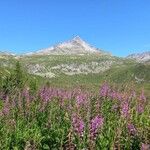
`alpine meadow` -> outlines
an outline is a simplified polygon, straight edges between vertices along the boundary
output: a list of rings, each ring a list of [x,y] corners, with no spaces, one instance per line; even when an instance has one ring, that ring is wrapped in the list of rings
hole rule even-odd
[[[150,2],[147,0],[142,1],[134,0],[119,1],[117,0],[112,1],[96,0],[92,1],[88,0],[80,0],[72,1],[64,0],[60,1],[38,0],[14,1],[6,0],[0,2],[0,150],[150,150],[150,43],[150,8],[149,10]]]

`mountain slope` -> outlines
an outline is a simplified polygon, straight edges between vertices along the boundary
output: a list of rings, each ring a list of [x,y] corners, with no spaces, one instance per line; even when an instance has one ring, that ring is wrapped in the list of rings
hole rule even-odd
[[[76,55],[50,55],[46,56],[44,55],[36,56],[32,56],[24,57],[20,59],[23,65],[27,69],[29,73],[50,78],[55,77],[61,77],[62,74],[71,76],[73,75],[82,74],[86,75],[85,74],[95,73],[94,74],[102,73],[109,69],[113,66],[120,65],[122,65],[123,62],[122,59],[120,59],[116,57],[105,55],[100,55],[93,54],[89,55],[82,55],[84,56]]]
[[[103,74],[106,76],[107,76],[107,80],[108,80],[118,83],[129,83],[131,82],[140,84],[143,83],[150,83],[150,65],[141,63],[129,63],[131,64],[127,64],[123,66],[110,68],[110,69]]]

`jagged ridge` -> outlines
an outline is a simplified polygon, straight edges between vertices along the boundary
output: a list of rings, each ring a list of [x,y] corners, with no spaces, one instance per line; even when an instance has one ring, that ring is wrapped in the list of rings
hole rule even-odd
[[[134,54],[132,54],[126,57],[129,58],[134,59],[138,61],[139,62],[145,62],[150,60],[150,51],[148,51],[146,52]]]

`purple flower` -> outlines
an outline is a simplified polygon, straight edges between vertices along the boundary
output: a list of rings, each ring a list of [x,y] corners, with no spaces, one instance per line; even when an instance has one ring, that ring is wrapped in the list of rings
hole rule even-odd
[[[100,96],[104,97],[108,96],[108,93],[110,89],[107,83],[104,83],[101,88],[100,91]]]
[[[139,103],[136,109],[139,114],[143,113],[144,111],[144,107],[141,105]]]
[[[40,89],[39,94],[40,98],[45,102],[47,102],[53,99],[54,98],[59,98],[60,99],[62,104],[63,104],[64,100],[69,99],[67,100],[71,99],[73,94],[71,93],[74,93],[70,91],[66,91],[62,89],[52,88],[44,87]]]
[[[150,149],[150,145],[148,144],[142,143],[141,148],[141,150],[149,150]]]
[[[134,89],[131,93],[131,98],[135,98],[136,97],[136,93]]]
[[[7,95],[7,97],[4,104],[2,111],[3,114],[6,115],[10,112],[10,106],[9,97]]]
[[[6,105],[6,107],[5,105],[2,111],[4,115],[7,115],[9,112],[10,111],[9,106]]]
[[[86,104],[87,102],[87,95],[83,93],[81,93],[77,95],[76,98],[77,105],[79,106],[83,104]]]
[[[126,118],[128,116],[129,112],[129,105],[127,101],[126,101],[122,104],[121,109],[121,115]]]
[[[63,99],[68,99],[69,101],[72,97],[72,92],[70,91],[65,91],[63,95]]]
[[[83,136],[84,128],[85,127],[84,124],[83,120],[80,118],[75,114],[74,114],[72,118],[72,124],[75,132],[81,137]]]
[[[110,98],[112,99],[116,99],[117,97],[117,92],[113,90],[111,93],[109,93]]]
[[[123,98],[121,94],[119,93],[117,93],[117,99],[120,101],[122,101]]]
[[[39,94],[41,98],[44,102],[49,102],[47,101],[51,100],[51,98],[55,96],[55,90],[51,88],[45,87],[41,89],[40,90]]]
[[[131,135],[135,135],[137,130],[136,129],[134,125],[129,123],[127,126],[128,130],[128,131]]]
[[[22,95],[26,100],[28,103],[30,100],[30,98],[29,89],[25,88],[22,93]]]
[[[98,132],[98,130],[102,127],[104,120],[102,117],[98,116],[97,116],[91,120],[90,123],[90,137],[93,141],[96,137]]]
[[[147,101],[146,100],[146,98],[144,94],[144,93],[143,89],[140,96],[140,100],[143,102]]]

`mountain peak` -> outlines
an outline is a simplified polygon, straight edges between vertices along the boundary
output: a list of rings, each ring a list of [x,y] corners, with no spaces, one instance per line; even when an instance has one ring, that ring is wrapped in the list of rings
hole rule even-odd
[[[80,36],[76,36],[71,40],[76,41],[83,41]]]
[[[52,54],[57,55],[70,55],[74,54],[77,55],[97,53],[100,54],[105,54],[107,53],[91,46],[83,40],[82,40],[80,36],[75,36],[74,38],[65,42],[57,44],[57,45],[44,49],[41,49],[41,50],[31,54],[32,55],[54,55]]]

